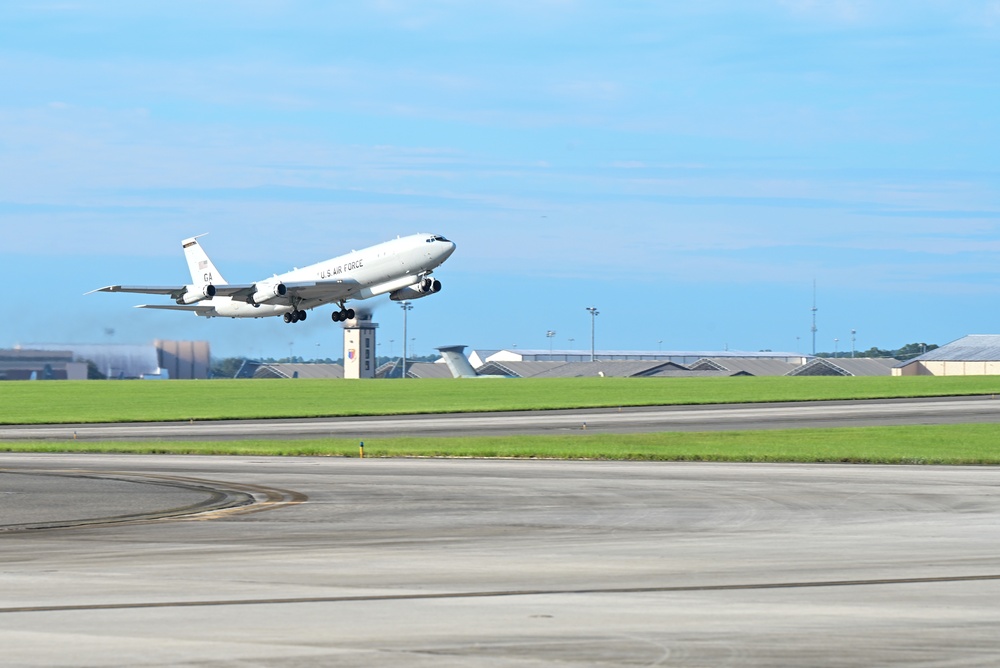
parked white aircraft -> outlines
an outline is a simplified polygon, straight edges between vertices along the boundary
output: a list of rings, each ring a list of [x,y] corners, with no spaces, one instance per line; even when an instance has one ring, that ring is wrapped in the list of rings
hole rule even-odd
[[[192,278],[192,284],[177,286],[107,286],[90,292],[119,292],[169,295],[177,304],[141,305],[135,307],[189,311],[205,317],[256,318],[281,315],[288,324],[306,319],[308,310],[330,303],[336,303],[340,308],[331,315],[334,322],[355,319],[355,311],[344,305],[349,300],[361,300],[384,294],[397,301],[418,299],[440,291],[441,282],[431,277],[432,272],[454,252],[456,245],[440,235],[418,234],[403,237],[249,284],[228,284],[197,241],[201,235],[183,240],[182,244]]]

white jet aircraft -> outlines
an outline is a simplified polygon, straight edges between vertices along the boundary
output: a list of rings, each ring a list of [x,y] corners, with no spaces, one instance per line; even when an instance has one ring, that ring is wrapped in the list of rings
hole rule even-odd
[[[344,307],[347,300],[361,300],[388,293],[393,301],[418,299],[441,291],[441,282],[431,277],[432,272],[454,252],[456,245],[441,235],[417,234],[403,237],[249,284],[228,284],[197,241],[201,235],[183,240],[182,244],[192,278],[192,284],[177,286],[133,286],[111,285],[89,292],[120,292],[167,295],[175,301],[175,305],[140,305],[136,307],[188,311],[207,317],[254,318],[282,316],[287,324],[306,319],[308,310],[330,303],[337,303],[340,309],[332,313],[333,322],[355,319],[355,310]]]

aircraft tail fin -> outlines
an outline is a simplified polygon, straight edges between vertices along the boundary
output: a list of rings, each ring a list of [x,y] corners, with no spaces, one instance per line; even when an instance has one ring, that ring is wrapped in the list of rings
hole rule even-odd
[[[210,284],[217,285],[227,285],[226,281],[209,258],[200,244],[198,238],[206,235],[202,234],[182,241],[183,248],[192,279],[193,284],[198,285]]]
[[[457,345],[455,346],[447,346],[436,348],[442,355],[454,378],[461,378],[478,377],[477,373],[464,353],[465,345]]]

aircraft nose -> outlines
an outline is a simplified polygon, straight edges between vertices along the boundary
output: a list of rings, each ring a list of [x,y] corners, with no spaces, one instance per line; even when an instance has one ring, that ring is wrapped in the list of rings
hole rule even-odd
[[[452,241],[448,241],[442,248],[442,252],[441,257],[442,261],[446,259],[452,255],[456,248],[456,244]]]

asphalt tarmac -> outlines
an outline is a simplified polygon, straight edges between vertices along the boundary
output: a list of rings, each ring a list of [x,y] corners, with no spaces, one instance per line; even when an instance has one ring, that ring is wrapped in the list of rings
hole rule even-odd
[[[806,465],[7,454],[0,455],[0,664],[7,666],[419,666],[993,666],[1000,658],[1000,470],[994,468]]]
[[[258,438],[281,439],[310,438],[346,438],[369,439],[379,436],[411,436],[442,437],[487,434],[495,435],[566,434],[585,430],[598,433],[762,429],[1000,422],[1000,401],[994,396],[963,397],[692,406],[636,407],[601,409],[522,411],[518,412],[263,420],[200,421],[130,424],[32,425],[0,425],[0,440],[163,440],[212,440]]]

